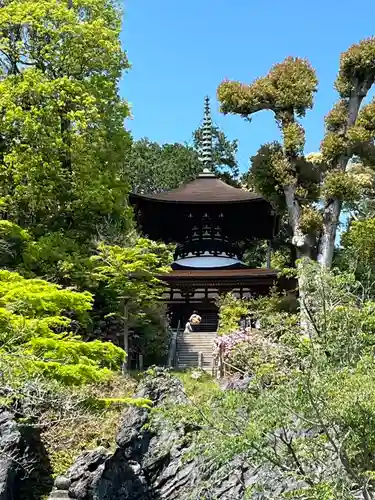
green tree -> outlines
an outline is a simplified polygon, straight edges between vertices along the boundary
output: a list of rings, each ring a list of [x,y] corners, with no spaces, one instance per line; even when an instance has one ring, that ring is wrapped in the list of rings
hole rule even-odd
[[[21,264],[22,262],[23,253],[31,241],[31,237],[27,230],[23,229],[18,225],[6,220],[0,220],[0,267],[15,267]]]
[[[160,145],[147,139],[142,139],[134,142],[132,147],[125,156],[124,169],[131,187],[131,191],[139,193],[156,193],[175,188],[194,179],[202,170],[202,164],[200,160],[200,150],[202,142],[202,128],[198,128],[193,134],[193,146],[177,143]],[[212,126],[213,144],[213,168],[216,174],[225,181],[231,184],[238,185],[239,168],[236,160],[237,146],[237,141],[230,141],[219,128]]]
[[[124,128],[124,120],[129,114],[128,105],[118,97],[118,82],[128,63],[120,44],[120,15],[115,1],[107,0],[54,1],[14,0],[5,3],[0,10],[0,40],[1,64],[0,87],[1,138],[0,159],[0,189],[3,217],[31,230],[37,236],[59,229],[69,230],[74,238],[92,238],[94,234],[115,223],[124,231],[128,217],[126,202],[127,185],[120,172],[124,152],[131,142],[129,135]]]
[[[358,290],[362,287],[351,274],[328,270],[314,262],[305,260],[303,272],[307,282],[307,307],[314,327],[306,338],[298,335],[298,324],[294,314],[290,315],[280,309],[280,297],[255,299],[256,312],[261,314],[262,331],[250,332],[241,344],[237,342],[238,338],[222,338],[224,350],[233,352],[228,361],[251,375],[247,381],[248,390],[230,390],[210,395],[198,405],[188,405],[170,410],[175,421],[201,428],[194,442],[196,456],[205,456],[205,465],[209,462],[211,478],[225,464],[232,466],[234,457],[252,465],[257,472],[257,478],[247,498],[340,499],[352,500],[359,498],[370,500],[375,498],[375,445],[374,336],[375,332],[374,301],[365,297],[359,298]],[[224,319],[232,321],[236,314],[241,314],[240,304],[227,299],[223,304],[225,311]]]
[[[161,280],[160,275],[169,272],[172,255],[167,245],[140,238],[133,245],[128,247],[111,246],[100,244],[97,255],[91,257],[93,268],[90,276],[98,290],[107,303],[108,315],[117,317],[122,322],[123,332],[123,346],[128,352],[129,328],[135,328],[141,333],[142,354],[151,355],[161,347],[150,345],[150,335],[156,344],[164,343],[166,335],[166,328],[165,311],[160,300],[166,288],[165,283]]]
[[[142,308],[159,299],[165,289],[165,285],[158,276],[170,271],[168,264],[171,262],[171,253],[167,245],[140,238],[130,247],[109,246],[103,244],[99,245],[97,255],[91,257],[94,267],[92,274],[93,280],[104,284],[108,291],[115,296],[120,303],[126,298],[130,319],[142,314]]]
[[[142,139],[133,143],[132,147],[128,152],[125,158],[124,167],[130,186],[132,192],[144,194],[151,193],[156,193],[175,188],[181,184],[194,179],[202,169],[202,166],[197,153],[193,148],[187,145],[177,143],[160,145],[147,139]]]
[[[343,270],[355,273],[356,277],[360,281],[362,285],[360,292],[361,297],[373,297],[375,290],[375,255],[374,251],[375,231],[375,218],[363,219],[355,220],[351,221],[347,230],[342,236],[341,241],[342,246],[337,253],[335,263]]]
[[[13,381],[42,377],[57,380],[67,385],[108,380],[120,366],[125,356],[124,351],[110,343],[101,341],[85,342],[79,334],[85,332],[89,319],[88,313],[92,306],[93,298],[89,292],[80,293],[72,291],[39,279],[26,279],[14,272],[0,270],[0,366],[6,380]]]
[[[266,76],[258,79],[249,85],[233,81],[224,81],[217,90],[222,112],[237,114],[247,118],[262,110],[271,110],[282,133],[282,143],[274,142],[262,146],[252,161],[251,176],[254,186],[280,210],[287,210],[292,234],[292,241],[297,250],[298,256],[316,259],[324,266],[331,266],[337,229],[344,202],[357,202],[364,191],[372,186],[372,169],[374,154],[373,143],[375,132],[373,121],[375,103],[371,102],[361,107],[362,102],[375,82],[375,38],[369,38],[353,46],[341,56],[339,74],[335,85],[339,95],[338,101],[326,118],[326,131],[319,154],[304,155],[305,132],[300,120],[313,105],[313,99],[318,86],[315,71],[306,60],[290,57],[281,63],[274,66]],[[361,157],[361,164],[350,161],[354,157]]]

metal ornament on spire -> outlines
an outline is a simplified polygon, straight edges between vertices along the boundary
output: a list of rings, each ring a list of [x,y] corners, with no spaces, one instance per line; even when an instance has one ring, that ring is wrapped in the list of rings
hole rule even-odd
[[[205,170],[212,170],[213,159],[212,128],[212,122],[210,104],[210,100],[208,96],[205,97],[204,111],[204,115],[202,131],[202,136],[201,159],[202,163]]]

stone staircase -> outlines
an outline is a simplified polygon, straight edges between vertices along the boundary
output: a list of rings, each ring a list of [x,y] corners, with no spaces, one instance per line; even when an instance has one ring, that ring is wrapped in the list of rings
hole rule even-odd
[[[213,363],[213,343],[217,333],[215,332],[196,332],[184,333],[179,334],[177,341],[176,364],[177,369],[197,368],[200,367],[206,371],[211,372]]]

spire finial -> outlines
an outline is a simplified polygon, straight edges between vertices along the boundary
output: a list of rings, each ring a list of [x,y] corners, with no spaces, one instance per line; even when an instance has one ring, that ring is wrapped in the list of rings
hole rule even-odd
[[[208,96],[206,96],[204,106],[204,115],[202,131],[202,141],[201,156],[201,160],[205,169],[211,169],[213,160],[212,149],[212,122],[210,104],[210,100]]]

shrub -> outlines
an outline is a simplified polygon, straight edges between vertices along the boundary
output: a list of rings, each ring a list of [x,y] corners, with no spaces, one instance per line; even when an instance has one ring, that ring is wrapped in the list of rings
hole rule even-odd
[[[66,384],[80,384],[95,381],[106,380],[112,376],[114,371],[119,369],[125,357],[124,351],[110,343],[105,343],[100,341],[84,342],[81,337],[71,331],[72,315],[76,316],[75,329],[83,329],[88,318],[87,314],[92,305],[92,296],[88,292],[80,293],[72,291],[39,279],[26,279],[15,272],[0,270],[0,319],[1,329],[0,338],[2,353],[0,364],[3,370],[11,380],[25,372],[31,377],[41,376],[58,380]]]

